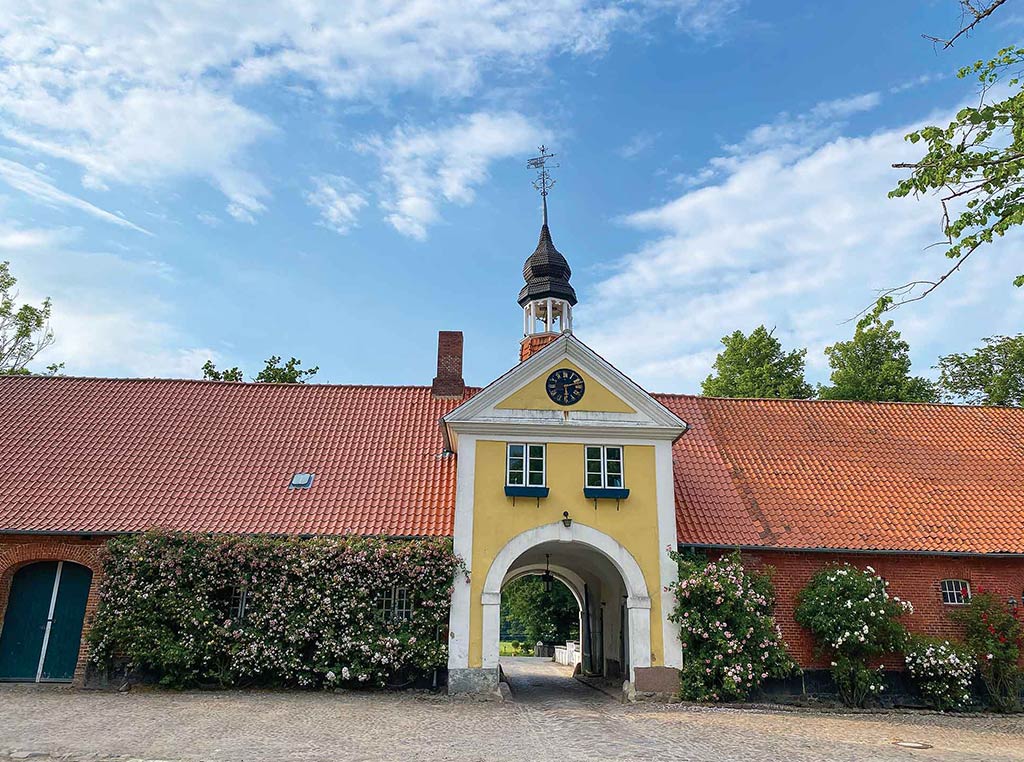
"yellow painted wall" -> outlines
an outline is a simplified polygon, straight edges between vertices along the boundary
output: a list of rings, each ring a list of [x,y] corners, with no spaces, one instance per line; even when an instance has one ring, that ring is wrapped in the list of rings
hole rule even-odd
[[[573,520],[594,528],[612,537],[628,549],[643,572],[650,597],[652,666],[663,666],[663,644],[660,607],[661,595],[656,494],[655,447],[640,445],[625,445],[624,450],[625,485],[631,492],[617,512],[614,501],[601,500],[595,512],[593,501],[584,498],[584,443],[547,443],[547,473],[549,497],[542,499],[518,498],[514,508],[512,499],[504,496],[506,445],[505,441],[477,441],[472,556],[469,662],[470,668],[482,666],[482,617],[481,594],[492,560],[513,537],[525,531],[561,520],[563,511],[568,510]]]
[[[543,410],[575,410],[587,412],[607,412],[630,413],[636,412],[620,398],[598,382],[573,363],[564,359],[552,365],[529,383],[496,405],[500,409]],[[547,377],[552,371],[559,368],[568,368],[576,371],[584,379],[585,391],[583,399],[573,406],[562,406],[555,403],[548,397],[546,390]]]

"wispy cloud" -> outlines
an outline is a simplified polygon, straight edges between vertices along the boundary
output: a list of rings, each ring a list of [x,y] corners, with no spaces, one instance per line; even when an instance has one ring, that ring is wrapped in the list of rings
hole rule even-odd
[[[100,191],[117,183],[135,186],[185,178],[202,178],[226,195],[228,215],[239,221],[254,222],[272,194],[248,164],[251,147],[276,131],[269,117],[258,112],[260,99],[245,97],[263,85],[285,81],[309,87],[328,98],[380,103],[394,93],[415,92],[442,99],[476,94],[487,72],[536,69],[558,54],[595,55],[607,49],[616,34],[632,32],[672,15],[689,35],[705,36],[739,7],[737,0],[482,0],[470,4],[457,0],[422,3],[351,3],[321,0],[299,3],[271,0],[211,5],[201,0],[83,3],[41,0],[8,8],[0,17],[0,105],[4,137],[26,148],[73,162],[82,168],[82,185]],[[407,230],[422,230],[417,213],[401,215]]]
[[[911,124],[861,137],[838,136],[821,142],[819,130],[788,132],[778,140],[762,141],[764,148],[730,156],[713,184],[683,192],[668,203],[633,213],[625,221],[650,237],[646,244],[619,262],[617,272],[597,284],[595,298],[581,302],[577,321],[594,346],[618,365],[637,369],[635,377],[649,388],[696,391],[718,348],[718,338],[736,329],[749,330],[761,323],[775,327],[785,345],[809,347],[808,362],[812,375],[822,380],[827,372],[822,348],[853,333],[848,320],[872,301],[877,290],[922,276],[932,277],[946,265],[925,247],[933,241],[937,222],[933,203],[886,198],[897,177],[890,164],[908,158],[904,136]],[[1008,285],[1020,265],[1011,261],[1022,242],[1018,234],[991,252],[986,267],[967,268],[944,286],[944,292],[895,314],[897,323],[912,346],[918,372],[928,373],[938,354],[968,348],[983,335],[1016,330],[1024,318],[1024,294]],[[846,106],[832,106],[818,113],[847,114]],[[773,134],[780,119],[769,124]],[[1007,298],[991,299],[996,291]]]
[[[636,134],[624,145],[619,148],[618,152],[621,157],[626,159],[630,159],[634,158],[652,147],[659,137],[659,134],[645,131],[641,131]]]
[[[77,209],[105,221],[148,235],[153,235],[149,231],[115,214],[94,205],[76,196],[66,193],[55,186],[38,172],[14,161],[0,158],[0,178],[12,187],[50,206],[64,206]]]
[[[371,136],[359,144],[363,151],[372,151],[380,156],[385,185],[381,204],[388,222],[400,233],[419,240],[426,239],[428,227],[440,221],[439,205],[444,202],[466,205],[473,200],[476,187],[485,181],[492,162],[521,154],[550,138],[547,130],[518,112],[477,112],[462,117],[453,123],[432,128],[398,127],[388,136]]]
[[[306,193],[307,203],[319,211],[321,224],[338,233],[344,235],[357,225],[359,212],[368,204],[366,198],[356,190],[351,180],[342,176],[323,176],[310,178],[314,188]]]

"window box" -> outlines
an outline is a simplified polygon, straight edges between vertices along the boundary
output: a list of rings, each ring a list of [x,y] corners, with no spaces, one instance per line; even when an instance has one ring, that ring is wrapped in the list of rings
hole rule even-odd
[[[585,487],[584,492],[585,497],[589,499],[607,499],[622,500],[628,498],[630,492],[628,488],[607,488]]]
[[[508,497],[517,497],[544,498],[548,497],[549,491],[549,487],[523,486],[505,485],[505,495]]]

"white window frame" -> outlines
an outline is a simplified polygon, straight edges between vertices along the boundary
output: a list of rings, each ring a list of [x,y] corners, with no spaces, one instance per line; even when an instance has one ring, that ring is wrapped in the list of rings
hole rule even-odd
[[[383,619],[390,622],[405,621],[411,618],[414,609],[412,596],[409,587],[404,585],[393,585],[381,592],[378,604],[378,609]]]
[[[232,586],[229,613],[230,618],[234,621],[242,621],[245,619],[248,605],[248,586],[244,584]]]
[[[967,604],[971,598],[971,589],[969,580],[955,578],[940,580],[940,592],[943,605],[962,606]]]
[[[538,488],[547,486],[546,477],[547,473],[546,466],[546,444],[534,442],[507,442],[506,447],[506,480],[505,485],[511,487],[531,487]],[[515,446],[523,447],[523,484],[512,484],[510,480],[511,470],[510,466],[511,456],[511,449]],[[540,447],[542,452],[541,461],[541,472],[542,484],[529,484],[530,468],[530,447]]]
[[[623,445],[584,445],[584,487],[592,489],[624,489],[626,484],[624,463],[625,459],[625,450]],[[616,487],[608,487],[607,458],[607,448],[619,449],[620,458],[619,460],[620,468],[619,475],[622,483]],[[601,485],[596,487],[589,484],[589,479],[588,462],[594,459],[588,457],[590,449],[600,449],[601,479]]]

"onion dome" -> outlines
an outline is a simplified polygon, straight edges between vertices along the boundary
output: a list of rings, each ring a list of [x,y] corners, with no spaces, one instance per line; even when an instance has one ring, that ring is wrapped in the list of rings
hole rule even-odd
[[[554,247],[548,226],[545,222],[541,229],[539,242],[536,249],[527,259],[523,268],[523,275],[526,282],[518,297],[518,303],[525,307],[529,302],[552,298],[567,301],[571,307],[578,302],[574,289],[570,284],[571,270],[565,257]]]

